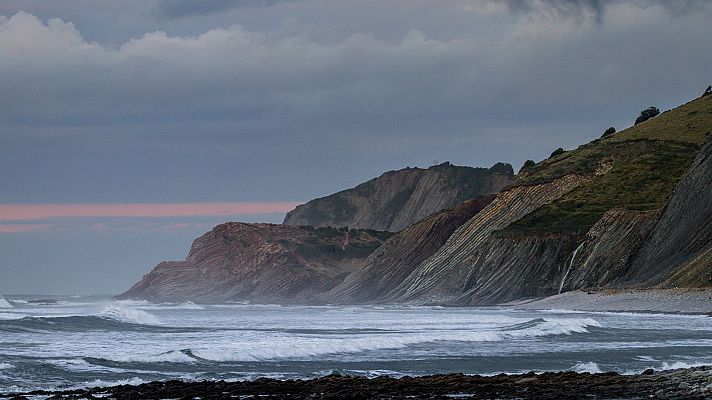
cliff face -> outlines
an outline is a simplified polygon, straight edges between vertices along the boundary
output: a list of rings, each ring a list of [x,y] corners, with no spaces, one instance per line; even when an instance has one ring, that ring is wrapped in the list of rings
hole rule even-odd
[[[650,233],[659,215],[658,211],[643,212],[616,209],[608,211],[589,231],[584,241],[579,244],[578,251],[572,255],[567,267],[568,273],[562,278],[561,291],[597,287],[615,286],[615,282],[622,278],[629,273],[629,267],[633,258]]]
[[[360,303],[400,303],[468,305],[490,305],[518,299],[545,296],[573,289],[639,287],[712,286],[712,137],[712,96],[705,96],[644,122],[526,167],[513,181],[510,167],[501,166],[487,170],[440,165],[426,170],[412,169],[390,172],[352,189],[304,204],[288,214],[284,225],[224,223],[196,241],[186,261],[162,263],[123,296],[153,299],[215,301],[231,300]],[[365,226],[400,232],[389,238],[388,232],[343,229],[296,226],[301,224]],[[449,210],[436,211],[481,194],[505,188],[496,194],[465,202]]]
[[[165,301],[183,301],[188,300],[210,302],[233,300],[247,300],[259,302],[301,302],[317,293],[327,291],[340,282],[360,265],[366,257],[389,237],[390,233],[365,230],[352,230],[329,228],[294,227],[290,226],[266,224],[227,223],[218,226],[194,241],[188,256],[184,261],[163,262],[119,298],[136,298]]]
[[[497,274],[496,262],[499,266],[508,265],[513,262],[509,248],[500,253],[492,247],[492,232],[505,227],[536,209],[564,195],[584,182],[585,178],[571,174],[548,183],[526,186],[519,186],[498,194],[494,201],[455,231],[442,247],[413,271],[387,298],[392,301],[439,303],[448,302],[458,299],[467,292],[473,292],[470,287],[486,289],[482,286],[491,274]],[[508,259],[495,261],[494,252]],[[516,284],[512,281],[507,288]]]
[[[300,205],[286,215],[284,224],[297,226],[306,225],[321,227],[329,226],[373,229],[396,232],[405,228],[439,210],[450,208],[466,200],[488,194],[498,192],[513,182],[513,170],[510,164],[497,164],[489,169],[454,166],[447,162],[427,169],[411,168],[388,172],[376,178],[350,189]]]
[[[416,267],[440,248],[456,229],[484,208],[494,200],[495,195],[488,195],[480,198],[466,201],[449,210],[439,212],[397,233],[370,255],[361,268],[347,276],[343,283],[323,295],[318,296],[318,300],[331,303],[365,303],[382,301],[384,296],[396,288]]]
[[[643,283],[647,285],[661,284],[668,287],[679,286],[712,286],[712,138],[710,138],[693,163],[690,169],[677,187],[662,215],[649,238],[636,256],[625,283]]]
[[[513,187],[498,194],[494,201],[455,231],[443,246],[414,270],[401,284],[384,297],[384,301],[465,305],[489,305],[522,298],[547,296],[571,289],[665,285],[710,285],[712,252],[710,244],[711,215],[709,143],[703,148],[707,132],[712,131],[712,98],[701,98],[631,128],[557,155],[528,168],[518,176]]]

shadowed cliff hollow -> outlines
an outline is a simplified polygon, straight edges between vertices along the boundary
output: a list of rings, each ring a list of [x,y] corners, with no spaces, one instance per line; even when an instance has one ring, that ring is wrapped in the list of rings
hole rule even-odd
[[[284,225],[301,225],[364,228],[397,232],[437,211],[451,207],[465,200],[492,193],[498,192],[513,182],[513,170],[511,165],[499,163],[488,169],[456,166],[446,162],[426,169],[408,168],[389,172],[355,187],[321,198],[316,199],[297,207],[286,215]]]
[[[247,300],[261,302],[302,302],[316,294],[327,291],[342,281],[345,276],[360,266],[363,261],[392,234],[368,230],[352,230],[329,228],[296,227],[270,224],[251,224],[230,222],[218,226],[194,241],[186,260],[161,263],[119,298],[137,298],[166,301],[182,301],[188,299],[207,302],[217,302],[231,300]]]

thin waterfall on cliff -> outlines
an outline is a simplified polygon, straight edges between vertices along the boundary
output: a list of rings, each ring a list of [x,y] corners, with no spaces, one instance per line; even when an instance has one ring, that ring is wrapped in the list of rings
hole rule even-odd
[[[584,246],[585,242],[582,242],[574,251],[567,269],[561,281],[558,293],[561,294],[565,281],[569,273],[574,262],[576,256],[580,249]]]

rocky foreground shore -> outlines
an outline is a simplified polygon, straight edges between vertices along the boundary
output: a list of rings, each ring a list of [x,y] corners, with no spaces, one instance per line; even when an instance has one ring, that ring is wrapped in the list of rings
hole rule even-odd
[[[712,398],[712,365],[692,368],[662,371],[647,370],[640,375],[621,375],[614,372],[594,374],[570,372],[507,375],[485,376],[454,374],[396,378],[386,377],[371,378],[335,375],[309,380],[282,380],[262,378],[252,381],[225,382],[221,381],[187,382],[177,380],[147,383],[135,386],[127,385],[104,388],[83,389],[59,392],[36,391],[22,394],[0,395],[2,399],[173,399],[348,399],[401,399],[405,398],[424,399],[648,399],[699,399]]]

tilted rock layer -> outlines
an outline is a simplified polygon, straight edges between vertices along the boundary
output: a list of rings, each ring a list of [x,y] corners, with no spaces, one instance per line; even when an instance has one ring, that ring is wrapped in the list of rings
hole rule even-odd
[[[490,169],[455,166],[448,163],[444,163],[427,169],[411,168],[388,172],[376,178],[350,189],[303,204],[287,214],[284,221],[286,225],[300,225],[363,228],[396,232],[405,228],[435,212],[455,206],[465,200],[500,191],[513,182],[513,170],[510,164],[497,164]]]
[[[328,292],[318,297],[318,300],[333,303],[364,303],[381,301],[407,277],[412,273],[415,268],[439,249],[459,226],[466,222],[494,200],[495,195],[488,195],[480,198],[466,201],[451,209],[439,212],[397,233],[368,257],[362,268],[349,275],[344,282]]]

